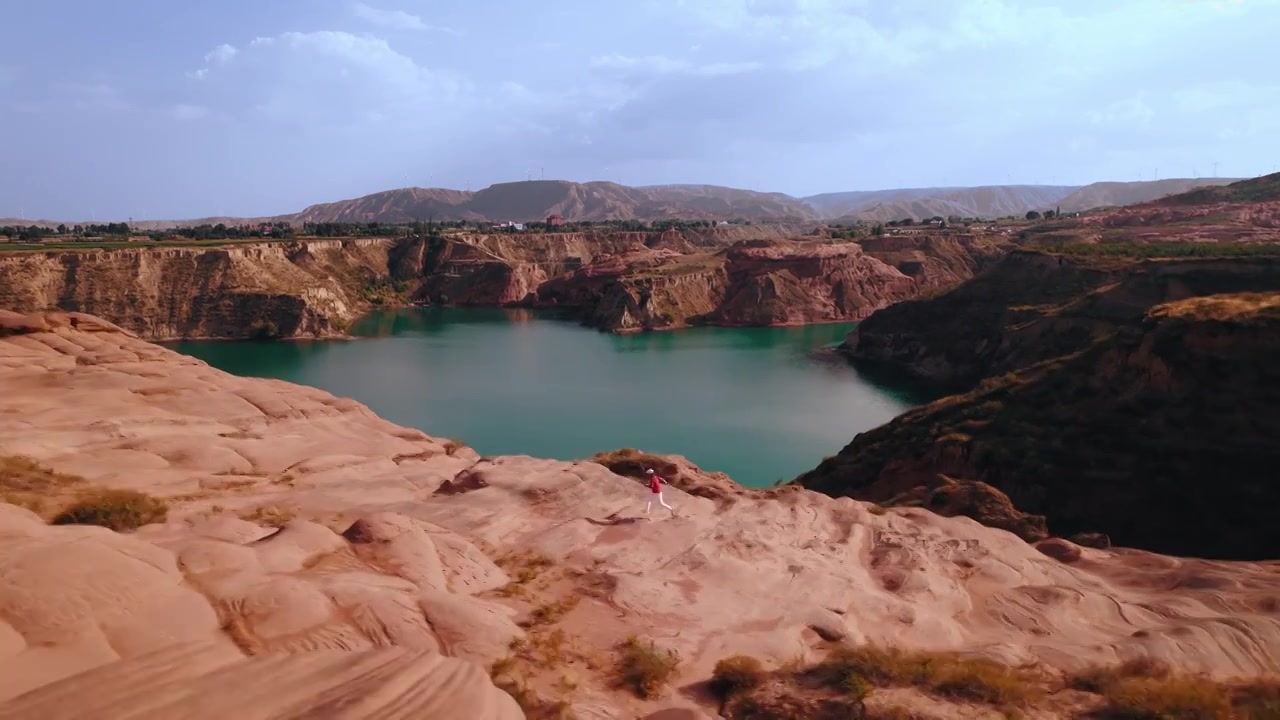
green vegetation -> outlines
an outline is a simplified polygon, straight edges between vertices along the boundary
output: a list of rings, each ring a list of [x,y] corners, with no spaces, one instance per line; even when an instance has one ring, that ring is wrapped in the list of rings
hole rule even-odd
[[[279,339],[282,335],[280,328],[274,321],[267,319],[258,319],[249,324],[248,334],[249,338],[255,340],[274,340]]]
[[[1083,243],[1041,248],[1066,255],[1135,258],[1221,257],[1235,257],[1280,256],[1280,243],[1240,243],[1176,242],[1146,243],[1129,242]]]
[[[130,490],[106,489],[96,491],[81,499],[53,518],[52,524],[57,525],[79,524],[106,527],[118,532],[132,530],[147,524],[162,522],[167,518],[167,506],[164,501],[139,492]]]
[[[675,652],[657,647],[652,641],[646,641],[633,636],[620,644],[614,671],[615,686],[632,690],[640,699],[649,699],[658,695],[674,676],[681,660]]]
[[[378,279],[361,288],[361,297],[367,302],[377,307],[408,305],[411,293],[415,287],[413,281],[405,280]]]
[[[439,237],[448,232],[498,232],[507,234],[560,232],[662,232],[668,230],[707,232],[720,225],[719,221],[703,220],[663,219],[650,222],[639,220],[617,220],[568,222],[554,226],[544,222],[525,222],[523,230],[486,221],[418,221],[403,223],[366,222],[304,222],[300,226],[284,221],[246,222],[238,225],[221,223],[169,228],[161,230],[143,230],[131,227],[128,223],[115,223],[49,227],[41,225],[0,226],[0,252],[10,252],[79,249],[113,249],[147,247],[146,241],[167,247],[212,247],[241,242],[286,241],[303,238]],[[727,220],[728,225],[752,225],[747,219]]]

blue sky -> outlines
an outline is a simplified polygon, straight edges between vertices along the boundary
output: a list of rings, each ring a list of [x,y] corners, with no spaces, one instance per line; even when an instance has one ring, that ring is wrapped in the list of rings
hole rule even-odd
[[[1274,72],[1280,0],[544,0],[534,3],[488,0],[270,0],[41,0],[6,3],[0,47],[0,134],[5,170],[0,176],[0,215],[65,219],[178,218],[286,213],[310,205],[408,185],[464,189],[537,176],[634,184],[704,182],[802,195],[852,189],[1014,183],[1067,184],[1213,174],[1250,177],[1280,167],[1280,81]]]

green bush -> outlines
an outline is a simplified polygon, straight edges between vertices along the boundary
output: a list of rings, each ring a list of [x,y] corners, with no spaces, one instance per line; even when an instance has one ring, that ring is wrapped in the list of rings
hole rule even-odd
[[[259,319],[251,323],[249,327],[249,338],[256,340],[274,340],[281,338],[281,332],[277,324],[273,321],[265,319]]]

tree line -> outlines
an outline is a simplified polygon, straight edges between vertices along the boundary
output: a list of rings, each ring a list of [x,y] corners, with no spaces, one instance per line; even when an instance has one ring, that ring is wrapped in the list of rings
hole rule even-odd
[[[554,225],[544,222],[523,223],[522,231],[511,225],[497,225],[489,221],[417,221],[406,223],[362,222],[304,222],[299,225],[282,221],[241,224],[206,224],[169,228],[161,230],[144,230],[130,227],[128,223],[114,223],[48,227],[41,225],[19,226],[0,226],[0,235],[12,240],[27,242],[55,239],[71,242],[86,239],[122,241],[128,238],[145,237],[153,241],[178,240],[208,241],[252,239],[285,239],[297,237],[390,237],[432,235],[448,230],[491,232],[552,232],[611,231],[660,232],[668,230],[710,230],[718,225],[718,221],[666,219],[649,222],[638,220],[575,221]],[[728,223],[750,225],[750,220],[735,220]]]

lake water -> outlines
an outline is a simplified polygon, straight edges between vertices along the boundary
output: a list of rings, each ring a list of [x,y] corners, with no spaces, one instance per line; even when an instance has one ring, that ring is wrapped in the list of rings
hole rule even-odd
[[[609,335],[533,311],[490,308],[428,308],[374,313],[356,324],[352,332],[367,339],[349,342],[183,342],[170,346],[233,374],[276,378],[318,387],[362,402],[387,419],[437,436],[457,438],[484,455],[521,454],[570,460],[622,447],[685,455],[705,469],[723,471],[746,485],[766,486],[806,471],[847,444],[857,433],[875,427],[926,398],[916,391],[873,381],[839,359],[817,360],[811,351],[840,342],[852,326],[845,324],[784,328],[703,328],[626,336]]]

